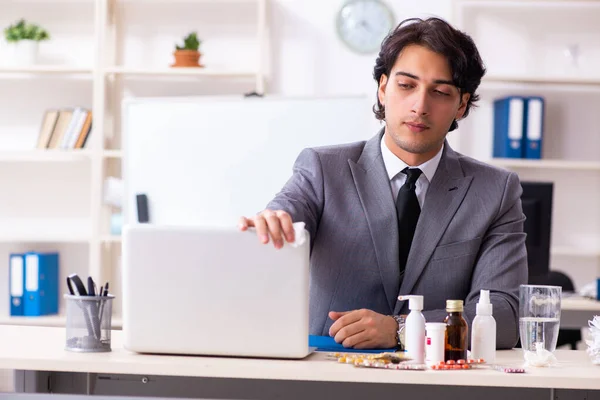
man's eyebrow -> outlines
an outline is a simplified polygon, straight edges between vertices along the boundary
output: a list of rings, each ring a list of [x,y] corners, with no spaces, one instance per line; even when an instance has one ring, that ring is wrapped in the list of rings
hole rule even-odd
[[[416,80],[420,80],[421,79],[417,76],[413,74],[407,72],[401,71],[399,71],[395,73],[396,76],[400,75],[408,77]],[[439,79],[437,79],[433,81],[433,83],[438,84],[445,84],[457,87],[455,83],[449,80]]]

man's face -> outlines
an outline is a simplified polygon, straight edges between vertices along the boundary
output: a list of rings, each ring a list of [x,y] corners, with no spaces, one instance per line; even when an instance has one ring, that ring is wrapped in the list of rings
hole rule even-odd
[[[444,56],[418,45],[409,45],[403,49],[398,56],[389,76],[381,75],[378,93],[379,102],[385,106],[386,134],[385,143],[399,157],[411,165],[427,161],[438,152],[454,119],[460,119],[464,113],[469,97],[468,93],[461,96],[457,87],[453,85],[449,63]]]

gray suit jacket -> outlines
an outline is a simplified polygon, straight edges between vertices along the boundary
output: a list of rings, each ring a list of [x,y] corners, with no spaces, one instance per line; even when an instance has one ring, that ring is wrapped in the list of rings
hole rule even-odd
[[[386,315],[408,313],[408,302],[396,301],[399,294],[424,294],[424,315],[428,322],[443,322],[446,315],[445,304],[446,299],[465,299],[465,317],[470,326],[475,314],[480,289],[490,289],[494,316],[497,322],[497,348],[513,348],[518,338],[518,287],[527,281],[527,270],[524,223],[520,197],[522,190],[516,174],[487,165],[457,153],[446,143],[437,171],[428,189],[408,259],[404,278],[400,286],[397,218],[390,184],[381,155],[381,132],[368,141],[303,150],[296,161],[292,177],[267,208],[284,210],[291,214],[293,221],[304,221],[311,237],[310,294],[310,334],[326,335],[333,321],[328,318],[328,311],[344,311],[365,308]]]

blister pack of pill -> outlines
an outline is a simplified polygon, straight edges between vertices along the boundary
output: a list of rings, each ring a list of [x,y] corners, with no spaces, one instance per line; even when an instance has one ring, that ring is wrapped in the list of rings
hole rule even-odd
[[[356,362],[370,361],[383,363],[386,364],[398,364],[402,362],[410,360],[404,353],[384,353],[372,354],[350,353],[344,353],[337,352],[333,353],[328,353],[328,358],[337,360],[340,363],[354,364]]]
[[[408,362],[403,362],[398,364],[378,362],[379,361],[370,361],[366,360],[361,362],[355,362],[354,365],[361,368],[375,368],[393,370],[409,370],[422,371],[427,369],[427,366],[424,364],[420,364]]]
[[[467,370],[472,369],[477,366],[485,365],[485,360],[481,359],[469,359],[467,360],[454,360],[442,361],[437,364],[431,366],[431,370]]]

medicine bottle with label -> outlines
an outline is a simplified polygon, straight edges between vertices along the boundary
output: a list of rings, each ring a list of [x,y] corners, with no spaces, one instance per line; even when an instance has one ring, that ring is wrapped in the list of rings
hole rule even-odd
[[[466,360],[467,358],[468,340],[468,326],[466,321],[463,316],[463,300],[447,300],[446,305],[446,310],[448,314],[444,322],[446,323],[445,348],[445,361],[453,360],[456,361],[461,359]]]

